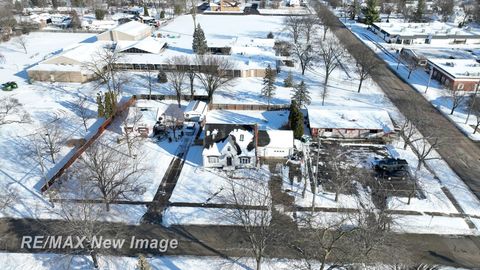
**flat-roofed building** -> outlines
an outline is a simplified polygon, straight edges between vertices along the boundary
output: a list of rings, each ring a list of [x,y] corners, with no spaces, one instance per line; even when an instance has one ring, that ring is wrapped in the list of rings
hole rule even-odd
[[[480,64],[479,60],[469,59],[444,59],[432,58],[428,59],[429,67],[432,71],[432,78],[438,81],[450,90],[469,91],[474,91],[480,88]]]
[[[480,29],[470,28],[459,28],[455,25],[440,22],[422,23],[396,23],[374,23],[371,27],[372,31],[389,43],[406,44],[406,45],[415,44],[430,44],[434,45],[455,44],[480,44]]]

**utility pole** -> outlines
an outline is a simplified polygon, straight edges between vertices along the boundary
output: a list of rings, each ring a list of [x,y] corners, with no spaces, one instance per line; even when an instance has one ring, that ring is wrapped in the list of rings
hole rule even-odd
[[[319,170],[320,143],[321,143],[320,137],[317,133],[317,154],[315,168],[315,172],[313,181],[312,186],[313,199],[312,200],[312,214],[314,213],[316,197],[316,191],[318,182]]]
[[[433,73],[433,66],[430,71],[429,78],[425,91],[426,94],[427,92],[427,91],[431,82],[432,77]]]
[[[480,80],[478,84],[476,84],[476,88],[473,96],[473,99],[469,107],[469,109],[465,123],[466,124],[468,124],[468,121],[471,114],[471,112],[475,103],[476,98],[478,91],[480,87]]]

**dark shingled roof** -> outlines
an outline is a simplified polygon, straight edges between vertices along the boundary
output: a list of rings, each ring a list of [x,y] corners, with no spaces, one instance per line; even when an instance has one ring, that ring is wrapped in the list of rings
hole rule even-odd
[[[237,153],[240,154],[240,149],[237,143],[236,144],[236,139],[233,135],[229,136],[232,131],[236,129],[245,130],[254,134],[255,125],[248,125],[226,124],[205,124],[205,131],[204,148],[209,148],[215,143],[219,142],[223,142],[227,139],[231,137],[235,146],[237,149]],[[247,145],[247,150],[250,151],[255,148],[255,138]],[[214,139],[212,133],[214,130],[218,130]]]
[[[263,130],[259,130],[258,133],[258,139],[257,146],[262,147],[267,146],[270,142],[270,138],[267,132],[268,131]]]

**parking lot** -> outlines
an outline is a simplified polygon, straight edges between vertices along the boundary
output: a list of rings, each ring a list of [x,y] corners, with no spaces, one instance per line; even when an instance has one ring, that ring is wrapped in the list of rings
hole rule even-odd
[[[422,192],[416,183],[415,178],[411,176],[408,170],[394,171],[386,171],[379,169],[375,169],[375,165],[380,161],[390,157],[385,145],[371,144],[340,144],[336,142],[323,141],[319,147],[314,143],[310,145],[309,154],[311,163],[310,167],[311,175],[317,179],[317,183],[325,192],[339,193],[349,195],[357,194],[358,190],[362,188],[371,194],[373,203],[379,208],[385,208],[389,196],[404,197],[423,197]],[[315,173],[317,164],[318,164],[318,174]]]

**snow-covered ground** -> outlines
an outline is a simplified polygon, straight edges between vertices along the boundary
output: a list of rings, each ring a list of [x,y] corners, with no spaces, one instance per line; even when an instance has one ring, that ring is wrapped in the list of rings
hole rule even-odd
[[[56,270],[74,269],[79,270],[83,270],[92,269],[91,259],[86,256],[72,256],[44,253],[33,254],[15,253],[0,253],[0,265],[9,267],[3,269]],[[147,260],[154,270],[201,270],[205,269],[214,270],[246,270],[255,269],[255,262],[253,258],[237,258],[225,259],[217,257],[174,256],[161,256],[157,257],[148,257]],[[138,258],[132,257],[122,257],[100,256],[99,265],[101,269],[117,270],[136,269]],[[271,270],[284,270],[297,268],[303,266],[303,262],[299,260],[285,259],[265,259],[262,264],[262,269]],[[369,270],[385,270],[390,269],[394,266],[380,265],[368,267]],[[443,267],[439,266],[439,270],[452,270],[461,268]],[[313,262],[312,267],[319,267],[318,263]]]
[[[269,179],[269,173],[268,169],[264,167],[257,169],[236,169],[232,174],[228,174],[224,171],[212,168],[204,168],[201,153],[204,147],[200,146],[191,146],[184,165],[175,188],[170,199],[171,202],[204,203],[222,203],[222,196],[228,189],[232,181],[235,182],[242,182],[242,178],[253,177],[256,179]]]
[[[432,79],[426,94],[425,92],[429,78],[429,74],[419,69],[413,72],[410,79],[408,79],[408,69],[401,64],[398,70],[396,69],[397,63],[397,56],[395,52],[400,49],[402,45],[389,44],[372,32],[368,30],[366,25],[347,20],[346,26],[366,44],[376,51],[379,56],[400,76],[410,84],[454,123],[467,135],[473,140],[480,140],[480,134],[473,134],[473,129],[470,125],[475,122],[475,116],[471,116],[468,126],[465,122],[468,110],[466,102],[456,109],[453,115],[450,115],[451,103],[448,93],[437,81]],[[445,161],[438,159],[426,160],[429,167],[433,169],[442,186],[446,186],[450,191],[466,213],[472,215],[479,215],[479,203],[477,199],[463,182],[448,166]],[[449,54],[466,54],[465,49],[470,49],[474,47],[467,45],[450,45],[447,47],[430,47],[426,48],[425,45],[413,45],[408,48],[416,48],[417,46],[423,51],[430,51],[430,53],[437,55],[444,53]],[[391,53],[388,54],[378,48],[376,44],[380,45]],[[437,152],[433,152],[432,156],[439,156]]]
[[[83,137],[87,133],[91,133],[103,120],[88,119],[89,130],[85,132],[81,119],[77,114],[75,103],[79,97],[87,97],[86,107],[95,115],[96,107],[94,101],[95,90],[87,85],[72,84],[67,87],[58,84],[36,83],[31,85],[27,83],[26,68],[44,59],[53,53],[58,53],[61,49],[79,42],[89,41],[91,34],[33,33],[25,37],[27,41],[27,54],[15,44],[15,40],[0,44],[0,50],[5,57],[5,63],[0,64],[0,79],[2,83],[9,81],[16,81],[19,87],[11,92],[0,92],[0,98],[10,97],[18,99],[30,116],[32,122],[28,123],[2,125],[0,131],[0,183],[4,189],[14,190],[18,201],[8,210],[8,215],[19,217],[34,217],[44,210],[49,208],[49,204],[43,196],[39,193],[39,189],[43,182],[39,165],[34,161],[33,146],[31,142],[32,135],[40,130],[41,124],[57,116],[62,119],[62,128],[67,139]],[[71,152],[71,148],[63,146],[56,161]],[[49,170],[56,165],[46,158],[45,165]]]
[[[59,118],[64,139],[61,143],[61,150],[57,156],[55,165],[48,157],[44,159],[47,177],[53,175],[70,156],[74,153],[74,149],[66,146],[65,141],[69,139],[91,137],[102,123],[103,119],[96,119],[97,109],[95,98],[96,93],[103,90],[103,86],[93,82],[83,84],[69,83],[53,83],[36,82],[29,84],[27,80],[26,68],[79,42],[92,42],[94,38],[93,34],[70,33],[45,33],[35,32],[26,36],[27,54],[16,45],[14,39],[5,43],[0,43],[0,49],[5,58],[5,63],[0,64],[0,82],[16,81],[20,87],[10,92],[0,91],[0,97],[12,97],[18,99],[30,116],[32,122],[19,124],[15,123],[0,126],[0,184],[3,190],[16,194],[15,201],[0,215],[20,218],[24,217],[37,218],[58,218],[52,211],[48,198],[43,196],[39,191],[44,182],[41,170],[34,153],[33,134],[37,133],[42,136],[42,124],[55,117]],[[146,192],[134,200],[143,201],[151,201],[166,170],[180,142],[169,143],[165,140],[158,142],[146,138],[141,145],[140,150],[149,162],[144,164],[150,168],[144,178]],[[146,210],[145,206],[113,205],[111,213],[105,214],[105,220],[133,223],[137,223]],[[136,73],[124,74],[132,79],[124,87],[123,98],[136,94],[148,94],[146,74]],[[87,130],[84,129],[77,104],[80,98],[86,98],[85,105],[88,113]],[[117,126],[112,125],[102,137],[109,138],[113,144],[121,134],[119,122]],[[152,94],[172,94],[167,84],[158,84],[154,78]],[[160,110],[177,101],[162,101],[155,105]],[[123,212],[130,215],[118,215]]]
[[[461,130],[471,139],[475,141],[480,141],[480,133],[473,133],[475,129],[471,126],[476,124],[475,116],[471,114],[467,124],[468,106],[468,98],[464,98],[460,106],[451,115],[452,103],[451,94],[437,81],[432,79],[428,85],[430,74],[421,68],[413,72],[408,79],[409,70],[405,65],[401,64],[397,67],[399,54],[396,53],[403,47],[414,49],[418,49],[422,54],[425,53],[427,57],[432,56],[435,58],[444,56],[447,60],[449,56],[464,58],[473,58],[466,50],[474,50],[478,46],[472,45],[464,45],[426,46],[425,44],[417,45],[410,45],[406,46],[397,44],[387,44],[384,40],[367,29],[367,25],[347,20],[346,25],[355,35],[367,45],[376,51],[376,52],[391,68],[395,72],[419,92]],[[378,47],[379,45],[388,51],[388,54]]]
[[[77,96],[88,96],[89,108],[94,115],[96,110],[94,95],[103,88],[94,82],[83,84],[61,83],[39,83],[27,84],[24,68],[36,63],[52,53],[84,40],[91,43],[92,35],[84,34],[32,33],[27,38],[29,46],[27,55],[11,41],[0,45],[7,62],[0,65],[4,71],[0,75],[2,81],[16,80],[20,87],[12,92],[1,92],[0,95],[15,95],[32,117],[32,124],[16,124],[0,127],[0,150],[7,155],[0,156],[0,184],[17,191],[19,200],[7,211],[6,215],[16,217],[48,217],[50,204],[38,191],[42,183],[39,169],[30,156],[21,155],[25,149],[25,138],[39,127],[39,123],[47,115],[54,112],[70,120],[65,127],[71,137],[90,136],[102,120],[89,120],[89,129],[86,133],[79,118],[74,109],[73,103]],[[429,160],[428,164],[436,170],[439,181],[426,169],[421,170],[420,185],[426,194],[426,199],[413,199],[409,206],[403,198],[389,198],[389,208],[396,210],[412,210],[422,212],[434,211],[449,214],[457,212],[440,188],[446,185],[468,215],[479,214],[479,202],[458,177],[440,160]],[[371,80],[365,81],[361,93],[357,93],[358,77],[353,69],[354,63],[348,58],[344,65],[338,68],[331,74],[327,89],[326,106],[340,106],[354,110],[358,107],[387,110],[394,120],[401,119],[401,115],[377,85]],[[214,202],[229,178],[224,172],[204,169],[202,165],[201,146],[193,146],[189,151],[178,182],[170,201],[175,202],[195,203]],[[284,17],[266,16],[208,16],[198,15],[197,20],[205,31],[207,39],[230,39],[238,37],[263,38],[271,31],[276,38],[283,39],[289,38],[281,23]],[[304,80],[311,93],[312,101],[308,108],[320,108],[324,76],[323,63],[317,62],[303,75],[297,68],[283,67],[276,80],[276,94],[272,101],[273,104],[289,104],[292,89],[283,87],[283,81],[290,71],[296,83]],[[141,151],[145,152],[148,163],[152,168],[146,176],[147,190],[138,200],[151,200],[179,143],[156,142],[146,138],[142,144]],[[213,96],[216,103],[267,104],[267,100],[259,95],[262,84],[261,78],[243,78],[235,80],[233,86],[221,89]],[[171,34],[170,47],[188,55],[191,51],[193,24],[191,16],[180,16],[158,31],[163,34]],[[276,129],[284,124],[288,115],[283,112],[270,112],[214,111],[209,118],[218,120],[253,119],[260,122],[267,129]],[[334,202],[332,194],[318,192],[316,200],[317,207],[357,208],[359,199],[364,203],[370,201],[368,191],[360,190],[359,196],[341,195],[338,203]],[[192,208],[187,209],[175,208],[169,209],[171,219],[165,223],[174,224],[185,222],[193,224],[203,223],[209,215],[218,216],[214,211]],[[136,223],[146,209],[143,205],[127,208],[119,204],[117,213],[114,206],[106,219]],[[123,96],[148,93],[145,74],[125,72],[131,79],[124,87]],[[413,167],[417,163],[410,147],[404,150],[394,143],[388,147],[391,155],[406,158]],[[294,188],[296,204],[306,206],[310,204],[313,195],[308,188],[306,198],[299,197],[301,186]],[[155,83],[152,94],[174,94],[168,84]],[[113,140],[120,134],[117,126],[103,135]],[[71,150],[63,146],[58,159],[65,158]],[[205,93],[197,80],[195,84],[196,93]],[[131,218],[117,214],[123,211],[131,212]],[[47,168],[52,169],[55,164],[48,163]],[[58,40],[52,46],[51,39]],[[458,229],[464,230],[463,224]]]
[[[457,214],[459,213],[440,188],[446,184],[467,214],[475,214],[473,205],[480,206],[478,200],[466,189],[463,183],[441,160],[429,160],[428,164],[435,169],[439,180],[429,171],[423,167],[418,173],[419,177],[419,184],[426,198],[422,199],[414,198],[407,205],[407,198],[401,197],[389,197],[388,202],[388,207],[393,210],[425,212],[434,212],[448,214]],[[340,106],[353,110],[358,107],[375,109],[380,108],[389,112],[390,116],[398,122],[403,117],[381,90],[372,80],[366,80],[361,92],[357,94],[358,76],[353,69],[354,64],[352,59],[347,59],[344,65],[333,72],[330,78],[327,89],[328,94],[324,106]],[[223,187],[224,179],[213,171],[201,168],[201,147],[194,147],[189,154],[179,181],[172,197],[172,201],[181,202],[198,202],[203,203]],[[303,79],[311,92],[312,102],[307,108],[321,108],[321,91],[324,79],[324,68],[321,62],[317,62],[302,76],[298,67],[294,68],[282,67],[282,71],[277,76],[276,83],[277,89],[271,104],[289,104],[292,89],[283,87],[283,81],[290,71],[296,83]],[[267,100],[262,97],[260,93],[262,86],[262,78],[246,78],[236,80],[234,85],[229,88],[219,90],[214,97],[214,103],[267,104]],[[334,194],[320,190],[316,196],[315,203],[316,207],[339,208],[358,208],[359,203],[371,203],[369,191],[359,187],[357,191],[358,195],[349,195],[341,194],[338,202],[334,202]],[[265,118],[268,124],[273,122],[262,112],[260,116],[258,111],[247,112],[237,111],[211,111],[206,118],[224,123],[242,120],[255,122]],[[234,28],[226,34],[227,38],[243,35],[255,37],[261,37],[271,31],[277,36],[278,25],[257,25],[255,33],[244,32],[254,24],[254,20],[245,23],[245,30]],[[303,188],[303,181],[296,182],[290,187],[290,179],[284,179],[284,189],[290,189],[290,194],[295,196],[295,204],[302,206],[311,206],[313,195],[308,185],[305,197],[301,196]],[[407,159],[414,172],[418,162],[411,148],[403,149],[401,140],[388,145],[388,151],[391,156]],[[453,218],[451,227],[442,230],[438,225],[430,228],[430,233],[445,233],[445,231],[452,233],[460,232],[466,234],[474,233],[461,218]],[[183,220],[187,223],[196,223],[195,217],[203,212],[207,215],[211,215],[213,211],[205,211],[201,209],[172,209],[183,218],[191,214],[187,219],[177,218],[175,222]],[[410,232],[415,232],[417,227],[425,226],[423,220],[413,219],[410,227],[404,229]],[[182,44],[185,33],[180,33],[178,44]],[[205,26],[207,38],[212,35]],[[202,223],[205,216],[199,216],[199,223]],[[213,21],[218,22],[222,16],[217,16]],[[202,23],[202,27],[211,23],[207,21]],[[220,27],[220,33],[224,33],[223,27]],[[181,20],[189,21],[189,18],[181,18]],[[175,22],[168,27],[175,27]],[[280,38],[286,38],[285,33]],[[203,185],[197,185],[200,180]],[[234,20],[243,20],[235,17]],[[190,44],[181,46],[190,47]],[[404,222],[405,227],[409,222]],[[260,21],[266,19],[262,17]]]

